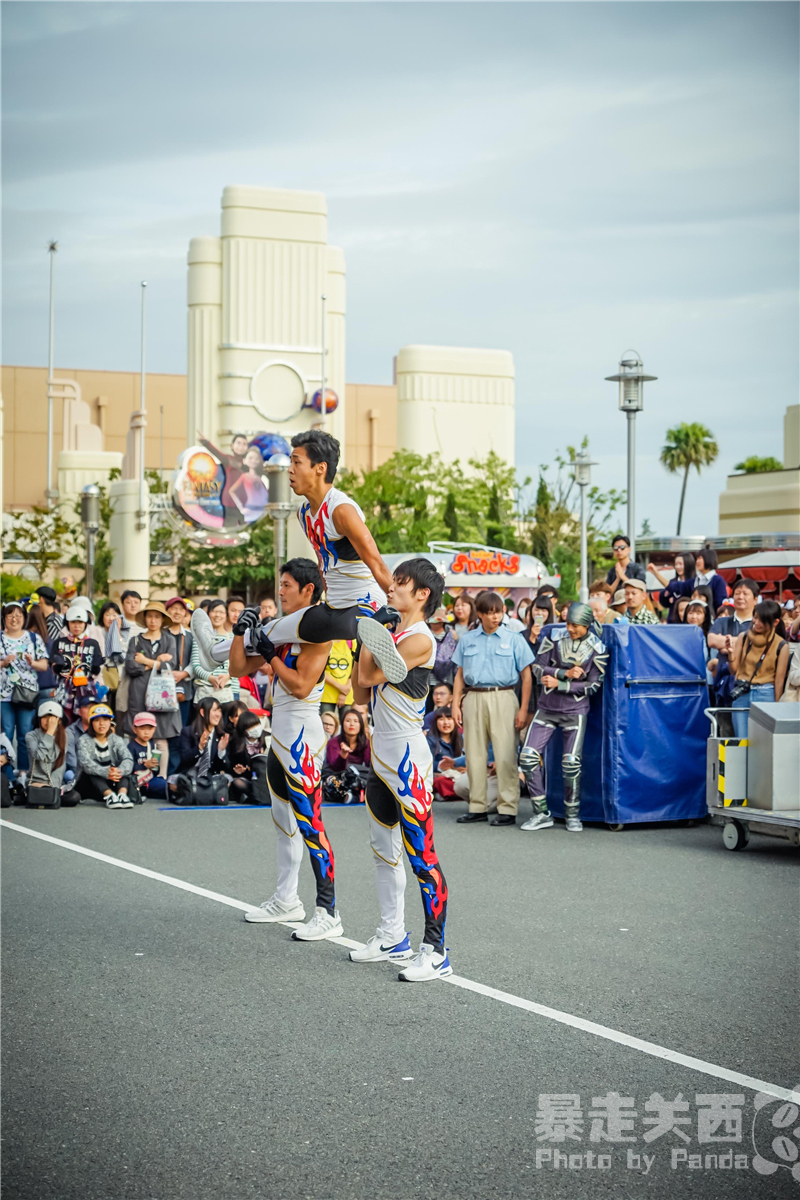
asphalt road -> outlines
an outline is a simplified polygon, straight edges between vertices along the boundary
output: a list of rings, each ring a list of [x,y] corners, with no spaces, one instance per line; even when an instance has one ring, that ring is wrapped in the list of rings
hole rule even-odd
[[[776,1099],[755,1115],[755,1091],[449,984],[404,985],[389,965],[355,966],[341,945],[293,943],[286,928],[246,925],[237,909],[3,828],[4,1026],[4,1198],[31,1200],[434,1200],[517,1197],[772,1197],[800,1195],[790,1173],[800,1122]],[[798,851],[756,834],[742,854],[723,850],[718,828],[632,828],[618,834],[587,827],[583,835],[456,826],[462,804],[436,807],[436,840],[451,894],[447,941],[457,975],[785,1088],[800,1084],[797,1037]],[[274,891],[274,839],[269,811],[164,812],[151,803],[126,813],[88,805],[53,813],[4,810],[9,821],[248,902],[258,903]],[[347,936],[366,941],[378,921],[363,809],[324,809],[336,854],[338,900]],[[575,1095],[584,1121],[565,1142],[552,1141],[535,1119],[540,1095]],[[734,1141],[700,1143],[701,1095],[738,1094],[741,1122],[716,1128]],[[592,1116],[609,1092],[631,1099],[627,1141],[591,1140]],[[647,1142],[653,1098],[677,1099],[690,1122]],[[407,921],[418,943],[422,924],[418,892],[409,871]],[[771,1176],[753,1170],[754,1140],[760,1153],[780,1166]],[[313,906],[312,875],[306,861],[300,883],[307,911]]]

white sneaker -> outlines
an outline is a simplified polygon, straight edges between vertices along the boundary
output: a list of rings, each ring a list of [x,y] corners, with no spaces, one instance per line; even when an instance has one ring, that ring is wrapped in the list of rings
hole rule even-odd
[[[529,831],[553,827],[554,823],[551,813],[539,813],[532,816],[529,820],[522,824],[520,828],[525,831]]]
[[[303,921],[305,917],[305,908],[299,899],[293,904],[288,904],[280,900],[277,895],[273,895],[270,899],[266,900],[258,907],[244,913],[244,920],[251,923],[272,923],[296,921]]]
[[[350,961],[361,963],[371,963],[384,961],[399,962],[407,961],[415,956],[411,947],[408,932],[401,941],[393,945],[385,945],[379,929],[364,947],[350,951]]]
[[[191,619],[191,630],[194,643],[198,649],[198,657],[203,668],[210,673],[218,669],[219,665],[211,656],[211,651],[216,642],[216,637],[214,629],[206,612],[198,607],[193,611]]]
[[[106,800],[106,805],[107,809],[130,809],[134,807],[133,803],[126,793],[116,794],[112,792],[108,796]]]
[[[407,966],[399,973],[398,978],[403,981],[416,982],[427,981],[448,976],[453,973],[446,950],[442,953],[435,950],[434,946],[422,942],[419,952]]]
[[[408,668],[398,650],[389,628],[368,616],[359,620],[357,624],[358,638],[370,651],[377,665],[390,683],[396,684],[402,682],[408,674]]]
[[[583,824],[578,817],[566,817],[566,829],[570,832],[578,832],[583,831]]]
[[[299,929],[294,930],[292,936],[294,940],[314,941],[342,936],[343,928],[338,909],[331,915],[323,908],[317,907],[311,919]]]

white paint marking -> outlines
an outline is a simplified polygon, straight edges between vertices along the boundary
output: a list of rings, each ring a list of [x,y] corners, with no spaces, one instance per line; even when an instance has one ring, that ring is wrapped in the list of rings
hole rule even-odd
[[[513,995],[454,974],[440,981],[607,1040],[656,1058],[684,1066],[703,1074],[796,1103],[800,1100],[800,1092],[784,1088],[626,1034],[591,1021]],[[40,840],[217,902],[247,912],[255,906],[175,878],[31,829],[0,818],[0,825]],[[360,948],[365,944],[342,937],[326,940],[352,948]],[[297,923],[276,923],[292,929],[297,928]]]

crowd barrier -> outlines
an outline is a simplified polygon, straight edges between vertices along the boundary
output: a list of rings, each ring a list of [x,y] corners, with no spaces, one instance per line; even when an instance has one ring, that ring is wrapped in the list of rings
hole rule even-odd
[[[581,780],[581,819],[614,825],[691,819],[706,816],[705,780],[708,721],[703,712],[709,703],[702,633],[698,626],[668,625],[653,626],[606,625],[601,636],[610,653],[604,686],[592,700],[584,744]],[[550,740],[545,756],[548,803],[555,816],[563,816],[564,804],[560,733]]]

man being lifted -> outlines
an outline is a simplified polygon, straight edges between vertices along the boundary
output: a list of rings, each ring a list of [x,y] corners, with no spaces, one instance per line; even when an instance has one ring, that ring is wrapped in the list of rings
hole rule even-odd
[[[331,642],[304,644],[288,642],[258,657],[246,654],[243,634],[236,632],[230,652],[231,668],[239,675],[251,674],[267,661],[274,672],[273,691],[272,738],[267,760],[267,780],[272,800],[272,816],[276,827],[278,880],[275,895],[244,915],[246,921],[256,923],[303,921],[306,912],[298,894],[299,869],[303,854],[300,837],[308,847],[317,890],[315,911],[311,920],[292,934],[296,940],[321,940],[342,935],[342,924],[334,899],[334,855],[321,818],[321,766],[326,740],[320,716],[320,703]],[[280,598],[287,615],[309,613],[322,595],[323,581],[318,568],[310,559],[296,558],[286,563],[280,570]]]
[[[246,647],[266,657],[271,646],[294,642],[318,644],[335,640],[354,640],[364,618],[369,618],[370,630],[358,635],[369,647],[388,680],[400,683],[408,670],[386,626],[396,623],[398,615],[386,607],[386,592],[392,578],[366,525],[363,512],[353,500],[333,485],[341,451],[338,441],[322,430],[310,430],[293,437],[289,481],[294,494],[305,498],[297,513],[300,524],[315,550],[325,582],[326,602],[304,611],[289,613],[262,626],[258,610],[248,608],[240,617],[235,630],[248,631]],[[199,609],[193,614],[192,628],[201,658],[208,659],[210,670],[228,657],[230,642],[214,643],[214,633],[206,614]]]

